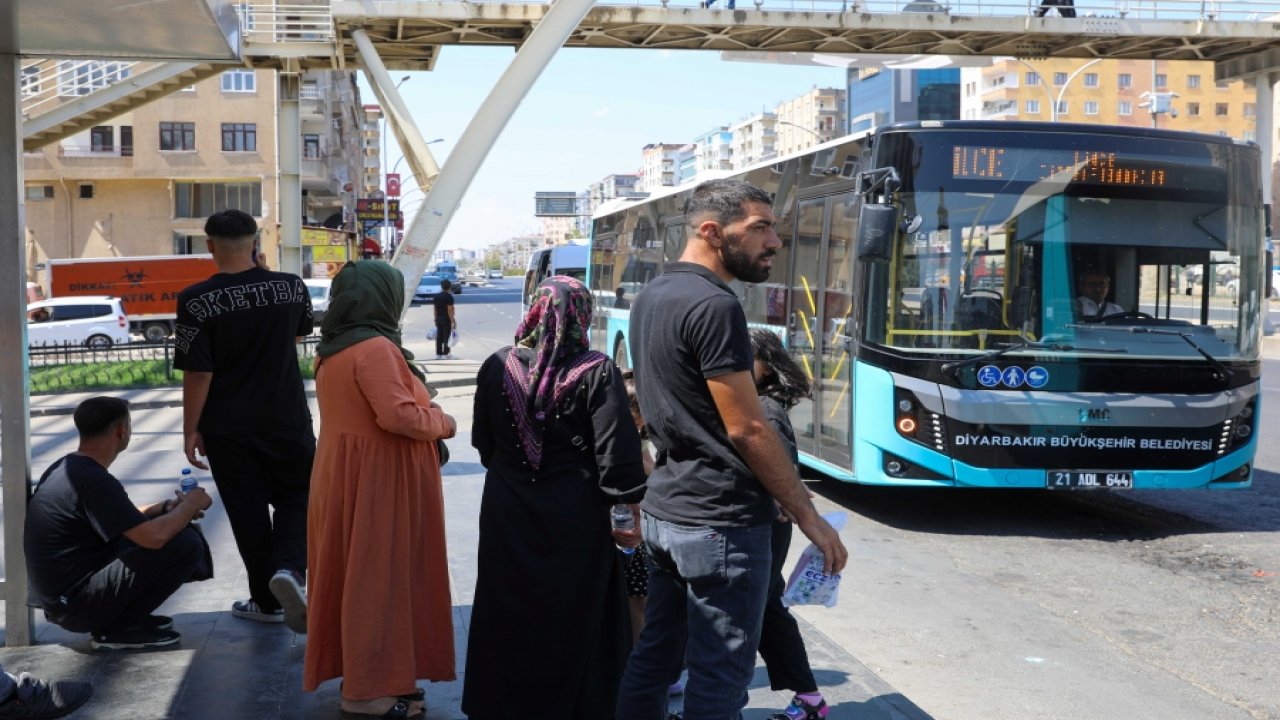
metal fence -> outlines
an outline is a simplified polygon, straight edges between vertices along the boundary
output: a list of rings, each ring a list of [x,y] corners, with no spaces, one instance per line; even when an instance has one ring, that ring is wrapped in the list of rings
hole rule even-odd
[[[32,346],[28,348],[31,392],[35,394],[55,392],[174,386],[179,382],[180,374],[173,366],[175,347],[173,339],[160,343],[131,343],[100,349],[71,344],[49,344]],[[300,362],[308,368],[319,340],[317,335],[305,337],[297,346]]]

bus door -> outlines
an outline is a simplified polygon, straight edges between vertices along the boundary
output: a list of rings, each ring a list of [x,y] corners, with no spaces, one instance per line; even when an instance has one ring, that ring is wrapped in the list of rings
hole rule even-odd
[[[841,468],[852,470],[853,391],[852,378],[853,351],[852,246],[858,211],[858,195],[850,193],[800,201],[796,216],[792,256],[791,303],[789,347],[794,358],[812,384],[813,397],[802,401],[790,412],[799,450]]]

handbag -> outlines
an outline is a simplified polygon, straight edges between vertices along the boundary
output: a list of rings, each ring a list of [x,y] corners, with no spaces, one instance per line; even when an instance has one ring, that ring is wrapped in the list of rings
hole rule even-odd
[[[440,466],[443,467],[449,460],[450,455],[448,447],[443,439],[438,439],[436,442],[438,454],[440,459]]]

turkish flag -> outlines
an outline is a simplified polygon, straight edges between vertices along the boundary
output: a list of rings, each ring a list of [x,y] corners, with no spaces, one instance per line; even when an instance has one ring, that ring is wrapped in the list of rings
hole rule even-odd
[[[400,174],[388,173],[386,180],[386,196],[389,198],[398,198],[400,195]]]

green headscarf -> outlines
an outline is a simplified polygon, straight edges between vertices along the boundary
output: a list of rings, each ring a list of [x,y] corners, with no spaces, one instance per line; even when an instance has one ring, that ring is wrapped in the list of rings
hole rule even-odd
[[[316,349],[318,356],[325,358],[360,342],[379,336],[387,338],[397,345],[412,373],[425,383],[425,376],[412,361],[415,356],[402,346],[399,320],[403,307],[404,289],[403,276],[400,271],[381,261],[366,260],[346,264],[333,280],[329,308],[321,324],[322,339]]]

